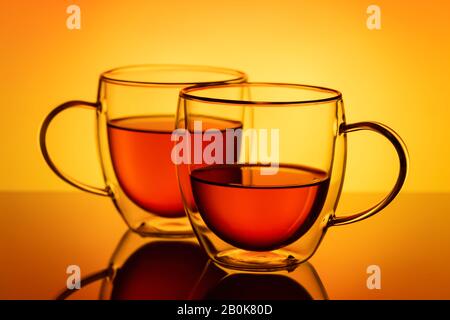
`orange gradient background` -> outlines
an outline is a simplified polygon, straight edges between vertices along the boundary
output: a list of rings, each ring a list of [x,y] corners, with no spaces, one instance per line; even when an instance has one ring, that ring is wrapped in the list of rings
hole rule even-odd
[[[2,105],[0,190],[73,190],[47,168],[40,153],[37,141],[38,130],[45,115],[58,104],[71,99],[95,100],[98,77],[101,72],[116,66],[141,63],[180,63],[224,66],[243,70],[255,81],[293,82],[326,86],[338,89],[343,92],[348,122],[367,120],[380,121],[394,128],[405,140],[411,155],[411,171],[405,189],[414,192],[450,192],[449,148],[450,132],[447,124],[450,114],[448,95],[450,88],[450,4],[447,0],[419,1],[356,0],[343,3],[329,0],[309,1],[264,1],[260,0],[215,2],[209,1],[164,1],[132,0],[118,3],[104,0],[55,1],[51,0],[21,1],[2,1],[0,10],[2,55],[0,61],[2,93],[0,99]],[[50,131],[50,149],[56,160],[66,171],[82,180],[98,184],[102,183],[96,148],[93,114],[86,110],[67,112],[56,121]],[[353,192],[383,192],[389,189],[396,174],[397,159],[390,144],[372,133],[350,134],[348,165],[345,190]],[[367,8],[371,3],[381,6],[382,30],[371,30],[366,28]],[[81,7],[81,30],[66,29],[66,8],[74,3]]]
[[[65,286],[67,264],[77,263],[85,270],[94,271],[104,267],[121,235],[127,229],[109,199],[86,194],[52,192],[76,190],[55,176],[44,162],[38,146],[38,132],[44,117],[59,104],[76,98],[95,102],[99,73],[117,66],[144,63],[170,63],[214,65],[239,69],[248,73],[252,81],[294,82],[331,87],[343,92],[348,123],[369,120],[385,123],[396,130],[408,146],[411,162],[410,173],[402,193],[383,213],[363,222],[346,227],[332,228],[312,260],[333,298],[385,298],[450,297],[450,280],[448,252],[450,237],[448,230],[450,164],[450,0],[415,1],[369,0],[338,1],[332,0],[231,0],[225,1],[191,0],[136,0],[120,1],[94,0],[26,0],[8,1],[0,1],[0,28],[1,60],[0,191],[33,191],[29,193],[0,192],[1,249],[4,259],[0,297],[54,297],[57,288]],[[349,134],[348,165],[340,214],[354,212],[373,203],[389,190],[394,182],[398,168],[395,152],[387,140],[372,133],[358,132]],[[83,181],[98,185],[103,183],[96,146],[94,113],[88,110],[70,110],[58,117],[49,129],[49,149],[55,160],[65,171]],[[373,263],[383,266],[383,293],[366,290],[366,266]],[[367,7],[372,4],[380,5],[382,29],[370,31],[366,28]],[[66,9],[72,3],[81,7],[81,30],[68,30]]]

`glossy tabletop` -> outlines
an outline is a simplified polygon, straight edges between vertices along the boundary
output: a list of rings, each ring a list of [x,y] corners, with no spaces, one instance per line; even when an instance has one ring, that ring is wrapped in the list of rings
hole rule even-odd
[[[224,281],[228,271],[216,267],[208,261],[193,239],[167,241],[163,239],[142,239],[134,234],[126,234],[127,229],[111,200],[79,192],[63,193],[0,193],[0,299],[53,299],[66,288],[68,265],[79,265],[82,277],[103,272],[103,276],[73,293],[69,299],[98,299],[101,290],[104,297],[134,297],[130,291],[145,293],[144,297],[185,299],[218,298],[271,298],[271,290],[278,291],[277,296],[288,298],[371,299],[450,299],[450,194],[415,194],[401,193],[390,206],[374,217],[351,225],[330,228],[317,252],[308,263],[288,272],[280,273],[275,277],[234,273]],[[351,213],[369,206],[382,196],[377,194],[343,194],[339,208],[339,213]],[[369,290],[367,286],[367,268],[372,265],[379,266],[381,273],[381,288]],[[108,283],[105,279],[112,274],[105,272],[112,258],[122,271],[115,274],[116,283]]]

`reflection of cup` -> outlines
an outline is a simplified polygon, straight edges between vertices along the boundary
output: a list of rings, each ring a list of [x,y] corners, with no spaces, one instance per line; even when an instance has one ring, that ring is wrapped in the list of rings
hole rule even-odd
[[[241,72],[227,69],[196,66],[166,65],[145,65],[114,69],[103,73],[100,78],[97,102],[70,101],[59,106],[49,114],[42,125],[40,139],[41,149],[45,159],[52,170],[61,178],[73,186],[88,192],[111,197],[129,227],[141,234],[160,234],[185,235],[193,233],[185,214],[176,176],[176,170],[171,158],[171,151],[173,144],[170,137],[175,127],[175,116],[179,90],[188,85],[214,83],[238,83],[246,80],[246,75]],[[61,112],[72,107],[82,107],[96,111],[98,140],[104,178],[106,186],[98,188],[81,183],[62,172],[54,163],[47,152],[46,135],[48,127],[53,118]]]
[[[224,279],[206,295],[207,299],[215,299],[222,300],[235,299],[239,300],[244,299],[269,300],[275,299],[286,300],[298,299],[301,300],[312,300],[311,296],[308,293],[302,286],[293,280],[291,278],[279,275],[266,275],[244,274],[239,274],[235,275],[232,275]]]
[[[210,261],[208,267],[197,285],[197,289],[194,293],[194,298],[209,300],[319,300],[328,299],[328,296],[319,276],[312,265],[308,262],[299,265],[293,270],[283,270],[265,273],[245,272],[219,267]],[[225,275],[221,277],[219,281],[215,281],[213,285],[207,286],[211,283],[211,279],[219,279],[216,275],[220,272],[225,272]]]
[[[317,248],[328,227],[355,222],[366,218],[378,212],[391,202],[400,190],[406,177],[408,165],[407,150],[399,136],[391,129],[378,123],[366,122],[346,124],[342,97],[339,91],[324,88],[292,84],[262,83],[240,83],[186,88],[181,90],[177,124],[178,130],[192,134],[199,115],[208,118],[219,118],[223,121],[241,122],[239,137],[240,149],[238,161],[227,163],[200,163],[185,162],[177,165],[178,175],[186,209],[200,242],[212,260],[226,267],[247,270],[274,270],[296,265],[309,258]],[[400,162],[400,171],[395,186],[386,198],[370,209],[345,217],[336,217],[335,212],[343,184],[346,158],[346,134],[357,130],[371,130],[384,136],[395,146]],[[276,152],[274,156],[269,152]]]
[[[217,266],[210,261],[193,238],[180,240],[156,238],[143,238],[129,231],[125,234],[112,257],[101,288],[100,299],[107,299],[223,299],[326,299],[327,295],[319,277],[310,263],[303,264],[294,270],[287,270],[270,273],[258,274],[246,272],[242,273]]]
[[[183,240],[142,237],[129,231],[124,236],[115,251],[110,261],[109,268],[113,271],[110,276],[104,279],[100,295],[101,299],[116,299],[120,300],[129,299],[189,299],[192,291],[208,262],[208,258],[197,244],[194,238],[187,238]]]

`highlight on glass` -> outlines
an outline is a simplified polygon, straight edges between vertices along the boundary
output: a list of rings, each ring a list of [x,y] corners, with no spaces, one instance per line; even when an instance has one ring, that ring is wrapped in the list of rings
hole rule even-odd
[[[391,129],[384,125],[373,122],[346,123],[342,96],[339,91],[320,87],[292,84],[268,83],[243,83],[237,84],[194,86],[181,90],[176,122],[178,135],[174,148],[179,182],[185,207],[199,242],[213,261],[225,267],[247,270],[267,271],[294,267],[312,256],[329,227],[351,223],[364,219],[378,212],[391,202],[401,189],[408,171],[408,157],[406,148],[400,137]],[[371,130],[387,138],[394,146],[398,154],[400,169],[396,183],[390,193],[376,205],[359,213],[343,216],[335,214],[343,184],[346,164],[347,134],[359,130]]]
[[[71,101],[64,103],[53,110],[43,122],[40,133],[40,145],[43,156],[50,168],[63,180],[77,188],[98,195],[110,197],[128,226],[133,230],[144,235],[162,235],[175,236],[192,235],[192,230],[186,217],[178,185],[175,166],[171,160],[171,151],[173,144],[170,137],[175,127],[175,119],[179,91],[186,86],[208,84],[232,84],[246,81],[247,76],[239,71],[223,68],[183,65],[138,65],[109,70],[100,75],[97,102]],[[91,186],[79,181],[67,174],[56,165],[51,157],[46,144],[47,131],[52,120],[62,111],[76,107],[86,108],[96,112],[97,120],[97,136],[105,186]]]

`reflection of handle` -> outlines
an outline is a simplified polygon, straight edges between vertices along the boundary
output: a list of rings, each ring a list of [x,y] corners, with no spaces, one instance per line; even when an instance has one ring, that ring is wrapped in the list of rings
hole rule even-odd
[[[72,107],[81,107],[96,110],[97,108],[97,104],[88,102],[80,101],[69,101],[59,106],[51,111],[45,119],[41,127],[40,134],[40,145],[41,151],[45,160],[54,173],[63,180],[72,185],[82,190],[90,192],[99,195],[106,196],[110,195],[107,187],[100,188],[92,186],[82,183],[60,171],[54,163],[49,154],[47,149],[46,140],[46,136],[48,128],[52,120],[61,112]]]
[[[113,272],[112,268],[108,268],[91,274],[80,280],[80,287],[84,287],[99,280],[101,280],[112,276]],[[56,298],[56,300],[64,300],[68,298],[70,296],[78,290],[76,290],[67,288],[59,294]]]
[[[382,200],[379,203],[372,207],[359,213],[348,216],[340,217],[332,217],[329,222],[329,226],[343,225],[359,221],[367,218],[375,214],[384,208],[396,197],[405,181],[408,170],[408,154],[407,149],[404,143],[397,133],[388,127],[382,124],[374,122],[358,122],[360,123],[349,124],[345,124],[340,127],[340,133],[347,133],[362,130],[370,130],[379,133],[388,139],[394,146],[398,155],[400,166],[399,174],[396,182],[390,193]]]

